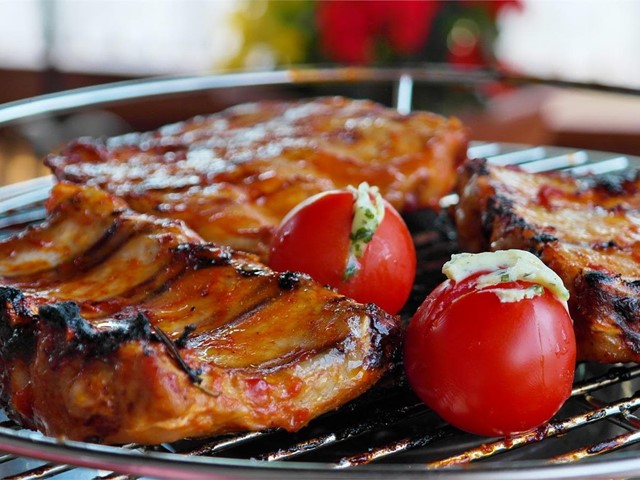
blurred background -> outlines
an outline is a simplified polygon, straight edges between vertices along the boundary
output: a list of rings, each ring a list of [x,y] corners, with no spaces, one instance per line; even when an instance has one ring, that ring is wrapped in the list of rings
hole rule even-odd
[[[521,75],[591,82],[640,89],[640,0],[511,0],[405,1],[401,0],[355,1],[205,0],[0,0],[0,104],[48,93],[123,80],[155,76],[205,74],[242,70],[268,70],[292,66],[319,65],[397,66],[436,63],[462,69],[477,66],[494,66]],[[420,98],[417,107],[458,115],[467,123],[474,139],[562,145],[640,154],[640,96],[565,89],[533,84],[515,88],[498,88],[475,95],[461,95],[440,90]],[[132,105],[0,127],[0,185],[48,173],[41,165],[41,157],[71,138],[82,135],[111,135],[133,130],[144,130],[238,102],[271,96],[275,93],[258,89],[238,96],[167,99],[140,106]],[[354,96],[377,97],[378,91],[353,91]]]

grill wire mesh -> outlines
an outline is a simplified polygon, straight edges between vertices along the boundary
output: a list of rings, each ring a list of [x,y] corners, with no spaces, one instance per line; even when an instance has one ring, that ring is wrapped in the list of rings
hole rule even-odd
[[[640,375],[640,366],[579,364],[571,398],[552,421],[538,429],[508,438],[489,439],[464,433],[446,424],[417,400],[402,377],[402,367],[399,363],[377,387],[339,410],[323,416],[296,434],[273,431],[234,434],[200,440],[191,440],[149,447],[134,445],[114,447],[50,439],[36,432],[25,431],[6,418],[0,424],[0,452],[0,477],[10,479],[131,479],[145,476],[171,478],[426,478],[445,476],[460,478],[555,478],[597,477],[621,478],[630,472],[640,473],[640,451],[636,460],[636,445],[640,439],[640,419],[634,413],[640,406],[640,392],[636,392]],[[488,143],[473,143],[469,149],[469,157],[483,157],[496,164],[517,164],[529,171],[565,170],[579,176],[586,174],[619,174],[640,166],[640,158],[566,148]],[[419,259],[419,270],[415,288],[404,317],[413,312],[426,293],[441,281],[440,267],[457,249],[454,231],[445,210],[457,202],[455,194],[442,199],[444,213],[418,212],[405,218],[413,233]],[[53,180],[47,177],[0,188],[0,236],[9,235],[44,217],[43,200],[48,196]],[[415,76],[402,74],[396,80],[395,103],[398,110],[405,113],[411,110]],[[65,99],[49,98],[51,110],[68,108]],[[16,115],[12,109],[4,109],[7,116]],[[77,98],[78,105],[86,101],[82,95]]]
[[[635,379],[640,376],[640,367],[633,365],[606,366],[579,364],[571,398],[552,422],[535,430],[509,438],[487,439],[466,434],[444,423],[416,399],[402,378],[400,365],[375,389],[337,411],[323,416],[297,434],[273,431],[234,434],[203,440],[185,441],[151,447],[125,445],[120,450],[158,455],[175,454],[191,459],[207,457],[248,460],[257,465],[294,459],[301,462],[321,463],[327,470],[346,471],[366,465],[419,463],[427,475],[445,468],[473,463],[492,462],[502,465],[506,462],[533,459],[546,465],[579,461],[623,449],[631,450],[640,439],[640,419],[633,413],[640,405],[640,393],[635,392]],[[639,163],[634,157],[553,147],[536,147],[491,143],[475,143],[469,149],[469,157],[484,157],[494,164],[518,164],[528,171],[567,170],[577,175],[624,172]],[[413,232],[419,259],[419,270],[415,291],[405,311],[414,311],[426,292],[441,281],[440,267],[457,249],[454,230],[445,213],[419,212],[406,218]],[[47,196],[52,182],[51,178],[43,178],[0,189],[0,223],[4,236],[23,228],[24,224],[44,217],[42,201]],[[19,479],[48,478],[89,478],[114,479],[138,478],[134,476],[83,468],[65,464],[30,461],[12,454],[0,456],[0,472],[4,478]],[[0,424],[0,447],[10,452],[15,448],[5,441],[25,434],[18,426],[7,420]],[[34,446],[30,454],[39,458],[39,434],[28,432]],[[455,195],[443,199],[444,208],[456,203]]]

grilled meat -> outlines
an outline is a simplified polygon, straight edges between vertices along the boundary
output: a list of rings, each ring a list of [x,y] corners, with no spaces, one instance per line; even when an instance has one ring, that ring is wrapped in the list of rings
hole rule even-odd
[[[455,213],[461,247],[468,250],[519,248],[534,252],[562,278],[571,295],[569,305],[574,323],[580,359],[611,363],[640,361],[640,176],[629,178],[598,177],[579,179],[560,173],[527,173],[515,167],[501,167],[488,164],[483,160],[472,160],[465,165],[458,188],[460,200]]]
[[[80,184],[97,185],[122,198],[136,211],[183,220],[206,240],[265,256],[273,233],[283,216],[300,201],[318,192],[366,182],[380,187],[382,195],[401,211],[436,205],[440,197],[449,192],[455,182],[455,170],[466,155],[467,133],[459,121],[424,112],[403,115],[370,101],[356,101],[337,97],[291,102],[268,101],[240,105],[218,113],[167,126],[152,132],[127,135],[107,140],[83,139],[71,143],[59,154],[49,156],[45,161],[58,179]]]
[[[157,443],[226,432],[277,427],[298,430],[313,418],[344,403],[368,389],[387,369],[399,335],[399,320],[370,305],[362,305],[317,284],[304,274],[271,272],[253,256],[205,242],[180,221],[155,218],[130,211],[125,202],[96,188],[58,183],[48,203],[48,221],[0,243],[0,397],[12,418],[24,425],[55,436],[112,443]]]

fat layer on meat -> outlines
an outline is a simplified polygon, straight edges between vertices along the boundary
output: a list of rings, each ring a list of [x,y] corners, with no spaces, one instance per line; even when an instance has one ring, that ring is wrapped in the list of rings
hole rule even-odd
[[[434,206],[454,185],[456,168],[466,156],[467,132],[459,120],[423,112],[404,115],[371,101],[328,97],[296,101],[265,101],[237,106],[211,115],[198,117],[147,133],[131,134],[106,140],[84,138],[73,142],[59,153],[50,155],[45,161],[58,179],[81,184],[97,185],[122,198],[136,211],[183,220],[206,240],[265,256],[275,229],[286,213],[301,201],[318,192],[366,182],[379,187],[383,196],[401,211]]]
[[[518,248],[534,252],[562,278],[571,295],[569,305],[575,328],[579,359],[611,363],[640,361],[640,176],[575,178],[563,173],[528,173],[518,168],[490,165],[484,160],[472,160],[465,164],[458,186],[460,201],[455,210],[455,217],[461,248],[472,251]]]
[[[158,443],[234,431],[279,428],[295,431],[317,416],[347,402],[371,387],[388,368],[399,336],[399,320],[370,305],[362,305],[317,284],[305,275],[290,272],[274,273],[260,263],[255,256],[205,242],[180,221],[160,219],[130,211],[125,202],[96,188],[58,183],[48,203],[48,220],[0,243],[0,397],[11,417],[27,427],[58,437],[114,443]]]

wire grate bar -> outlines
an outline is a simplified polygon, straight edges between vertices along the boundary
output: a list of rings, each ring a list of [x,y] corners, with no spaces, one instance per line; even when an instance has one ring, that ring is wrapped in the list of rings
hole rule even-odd
[[[140,477],[132,475],[121,474],[115,473],[111,473],[109,474],[97,477],[96,477],[92,480],[135,480]]]
[[[211,442],[209,442],[198,448],[185,453],[189,455],[197,456],[212,455],[223,450],[239,446],[249,441],[257,439],[273,433],[272,431],[260,431],[258,432],[248,432],[225,436],[218,438]]]
[[[439,468],[462,464],[483,459],[526,445],[539,442],[545,439],[567,433],[571,430],[621,413],[626,410],[632,410],[640,407],[640,392],[637,392],[633,397],[608,404],[601,408],[581,414],[556,422],[552,422],[530,431],[493,442],[486,443],[478,447],[470,449],[460,454],[427,464],[431,468]]]
[[[573,387],[571,395],[576,396],[581,395],[600,389],[620,383],[622,381],[627,381],[640,376],[640,365],[632,368],[616,367],[610,369],[604,374],[580,383]]]
[[[483,158],[498,155],[502,150],[502,144],[493,142],[489,143],[476,143],[469,146],[467,150],[467,154],[468,158]]]
[[[545,147],[539,146],[537,147],[519,149],[515,151],[500,154],[487,157],[487,161],[492,164],[501,166],[506,165],[517,165],[543,159],[547,156],[547,151]]]
[[[563,170],[577,176],[581,176],[590,174],[597,175],[617,171],[621,171],[629,167],[629,159],[624,156],[618,156],[596,162],[570,168]]]
[[[317,437],[303,442],[298,443],[290,447],[258,456],[257,460],[275,461],[294,457],[342,441],[352,438],[358,435],[392,425],[402,420],[405,420],[425,413],[425,407],[421,404],[414,404],[399,408],[392,412],[370,412],[371,418],[348,428]]]
[[[614,424],[628,431],[634,431],[640,428],[640,422],[635,415],[632,414],[628,411],[624,411],[618,416],[607,419]],[[605,404],[590,394],[586,394],[578,398],[586,409],[592,410],[596,408],[602,408]]]
[[[5,477],[5,480],[35,480],[44,479],[75,469],[76,467],[68,465],[47,464],[42,466],[26,471],[16,475]]]
[[[38,177],[33,179],[4,186],[0,189],[0,202],[10,198],[23,195],[27,193],[50,190],[54,183],[54,177],[50,175],[48,176]]]
[[[398,112],[404,115],[411,113],[412,109],[414,83],[413,79],[410,75],[401,75],[397,84],[395,93],[396,95],[396,108]]]
[[[423,446],[445,437],[444,435],[434,435],[430,433],[424,436],[420,435],[413,438],[407,438],[375,449],[371,449],[365,454],[343,459],[339,463],[341,469],[353,465],[359,465],[414,448]],[[572,396],[577,396],[615,384],[624,379],[628,380],[640,375],[640,366],[630,370],[622,368],[611,368],[607,373],[576,386],[572,391]],[[472,450],[473,461],[485,457],[487,453],[494,454],[495,444],[499,445],[502,452],[525,444],[534,443],[534,439],[526,435],[520,442],[513,442],[513,437],[489,444],[484,444]],[[437,462],[456,461],[454,456],[449,459],[442,459]],[[616,413],[625,413],[628,409],[622,409]],[[587,422],[583,422],[570,428],[580,426]],[[597,407],[600,411],[605,407],[601,405]],[[554,436],[564,432],[558,431]],[[573,423],[566,421],[568,426]],[[640,398],[637,403],[640,407]],[[447,435],[452,434],[448,430]],[[608,417],[616,412],[612,412]]]
[[[632,431],[595,444],[560,455],[554,457],[549,460],[550,463],[564,463],[573,462],[606,453],[609,453],[640,442],[640,431]]]
[[[341,469],[366,464],[379,459],[415,448],[424,447],[453,435],[457,430],[448,425],[423,435],[411,438],[406,438],[389,444],[383,447],[371,449],[364,453],[343,458],[336,464],[335,468]]]
[[[17,457],[14,455],[8,454],[6,455],[0,455],[0,464],[3,464],[16,459]]]
[[[31,191],[6,198],[0,200],[0,212],[6,212],[23,208],[26,206],[43,202],[48,198],[51,191],[51,186],[50,186]]]
[[[25,209],[7,216],[0,215],[0,229],[5,229],[0,234],[0,236],[6,236],[15,232],[6,230],[7,228],[19,225],[23,225],[29,223],[39,221],[44,219],[46,215],[46,209],[43,207],[35,207],[31,209]]]
[[[544,172],[569,167],[574,167],[586,163],[589,159],[587,152],[583,151],[574,151],[566,154],[544,158],[539,160],[536,160],[522,164],[521,168],[526,171],[532,173]]]

